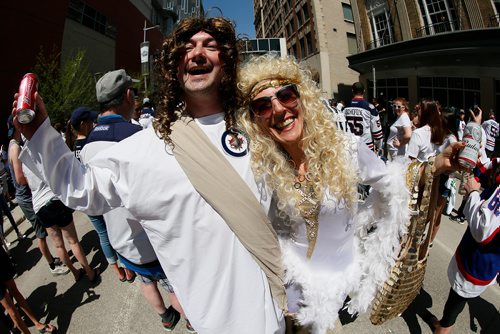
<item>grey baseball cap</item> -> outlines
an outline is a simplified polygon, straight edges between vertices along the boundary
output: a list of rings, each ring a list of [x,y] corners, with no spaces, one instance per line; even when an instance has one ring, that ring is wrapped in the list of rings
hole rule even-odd
[[[126,71],[123,69],[107,72],[104,76],[99,79],[96,85],[96,95],[98,103],[105,103],[117,97],[124,92],[128,88],[132,87],[132,81],[131,77],[127,75]]]

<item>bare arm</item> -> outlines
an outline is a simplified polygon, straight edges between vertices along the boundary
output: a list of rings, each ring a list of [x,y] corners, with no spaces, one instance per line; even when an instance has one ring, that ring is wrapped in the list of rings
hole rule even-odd
[[[17,183],[21,185],[26,185],[28,184],[23,171],[22,168],[22,164],[20,160],[19,161],[20,147],[17,145],[11,145],[9,148],[9,158],[11,166],[14,172],[15,178]]]

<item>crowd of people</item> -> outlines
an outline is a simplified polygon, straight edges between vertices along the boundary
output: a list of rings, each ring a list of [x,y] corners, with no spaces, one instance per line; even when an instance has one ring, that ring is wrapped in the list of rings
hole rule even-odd
[[[16,183],[16,195],[39,240],[39,247],[51,270],[58,274],[72,273],[76,282],[85,275],[92,285],[100,279],[99,268],[91,268],[79,243],[72,216],[74,209],[86,213],[97,233],[104,256],[121,282],[139,280],[144,298],[158,314],[165,330],[172,330],[182,316],[190,333],[334,333],[343,330],[337,315],[345,306],[351,314],[367,312],[399,255],[401,239],[408,231],[410,193],[406,187],[406,168],[413,159],[422,162],[421,173],[430,168],[440,186],[432,225],[438,227],[452,173],[463,170],[457,163],[461,123],[434,100],[421,100],[413,114],[405,97],[394,98],[391,109],[396,119],[393,124],[382,124],[379,113],[389,113],[381,106],[367,102],[362,82],[352,84],[353,101],[326,106],[311,73],[290,57],[260,56],[239,65],[238,43],[232,23],[222,18],[191,18],[181,21],[172,34],[165,39],[158,62],[162,77],[160,97],[154,109],[148,97],[140,100],[131,78],[124,69],[107,72],[96,84],[96,99],[100,107],[99,113],[83,105],[73,111],[64,137],[51,124],[41,94],[36,94],[37,113],[30,124],[18,123],[14,110],[9,122],[9,161]],[[433,319],[436,334],[449,332],[468,298],[474,298],[494,282],[500,266],[498,199],[500,191],[496,183],[489,184],[491,194],[480,201],[478,184],[473,177],[465,186],[468,195],[462,211],[470,225],[449,267],[451,292],[441,320]],[[26,333],[27,328],[11,305],[13,296],[41,332],[55,332],[55,326],[39,322],[12,281],[15,273],[8,256],[1,253],[0,298],[17,328]],[[491,145],[499,128],[493,116],[484,129],[491,134],[481,163],[482,171],[498,172],[486,159],[495,152]],[[69,258],[64,243],[66,239],[82,269],[77,269]],[[50,236],[59,256],[55,259],[48,250],[46,236]],[[158,291],[158,283],[168,292],[169,308]],[[472,115],[473,122],[481,122],[481,112]],[[378,151],[386,147],[389,161]]]

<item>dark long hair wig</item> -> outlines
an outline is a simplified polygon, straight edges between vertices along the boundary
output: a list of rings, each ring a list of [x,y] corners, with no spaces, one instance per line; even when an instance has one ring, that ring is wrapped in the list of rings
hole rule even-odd
[[[232,128],[235,123],[235,112],[238,107],[240,99],[236,84],[239,59],[237,45],[237,41],[233,24],[224,18],[213,18],[195,17],[182,20],[172,34],[165,39],[162,46],[161,55],[155,63],[161,74],[161,81],[159,109],[156,113],[157,117],[154,127],[157,133],[167,144],[172,145],[170,136],[172,123],[176,121],[179,113],[185,113],[186,106],[183,97],[183,92],[177,76],[179,61],[184,57],[186,44],[192,36],[201,31],[208,33],[216,40],[220,52],[219,56],[222,64],[222,77],[219,89],[219,94],[225,116],[226,128]]]

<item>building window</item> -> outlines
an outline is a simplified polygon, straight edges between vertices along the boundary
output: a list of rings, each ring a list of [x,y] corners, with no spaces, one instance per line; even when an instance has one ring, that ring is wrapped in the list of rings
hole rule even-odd
[[[297,12],[296,13],[296,14],[298,22],[298,27],[301,27],[303,23],[302,16],[300,11],[299,11]]]
[[[480,105],[480,80],[476,78],[446,77],[418,77],[418,85],[419,99],[424,98],[431,98],[439,101],[444,106],[467,109],[472,108],[475,104]]]
[[[67,16],[68,18],[80,23],[85,26],[98,32],[111,38],[116,38],[116,28],[114,25],[110,24],[106,16],[101,13],[85,3],[85,2],[77,0],[70,0],[68,8],[68,12]]]
[[[433,35],[439,33],[450,31],[455,31],[457,28],[457,19],[452,0],[419,0],[420,9],[422,14],[425,25],[417,30],[417,36]]]
[[[387,6],[387,3],[377,3],[369,3],[369,7],[367,7],[368,15],[370,22],[372,41],[367,45],[367,49],[371,49],[376,48],[393,43],[394,39],[393,27],[390,15],[390,12]]]
[[[307,2],[306,2],[303,7],[302,9],[304,17],[304,20],[307,21],[309,19],[310,15],[309,16],[308,6]]]
[[[307,54],[309,55],[316,51],[314,50],[313,45],[313,44],[311,32],[309,32],[308,34],[307,32],[305,39],[306,37],[306,44]]]
[[[351,22],[354,22],[353,17],[352,9],[350,5],[348,4],[342,3],[343,14],[344,16],[344,20]]]
[[[376,97],[379,103],[385,106],[394,99],[398,97],[403,97],[408,100],[409,89],[408,91],[408,78],[390,78],[388,79],[378,79],[376,82]],[[368,79],[368,87],[367,92],[369,100],[373,100],[373,81]]]
[[[300,44],[301,55],[301,59],[306,57],[307,56],[307,52],[305,46],[304,38],[301,38],[299,42]]]
[[[356,54],[358,51],[358,49],[356,35],[351,33],[347,33],[347,37],[348,49],[349,54]]]

